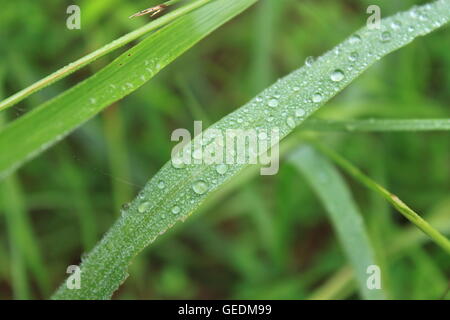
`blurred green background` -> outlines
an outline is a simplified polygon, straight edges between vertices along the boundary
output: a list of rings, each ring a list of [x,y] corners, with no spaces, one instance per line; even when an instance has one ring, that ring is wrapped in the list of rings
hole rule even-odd
[[[21,168],[17,173],[0,183],[0,299],[46,299],[65,278],[67,265],[79,264],[81,255],[91,249],[118,216],[121,206],[132,199],[144,184],[169,159],[171,148],[170,133],[177,128],[192,129],[194,119],[210,125],[243,104],[277,79],[302,65],[306,57],[325,53],[366,22],[366,7],[372,4],[380,5],[384,17],[424,1],[288,0],[261,0],[257,5],[221,28],[181,57],[138,91],[110,107],[51,149]],[[234,184],[218,193],[190,218],[161,237],[131,264],[129,280],[114,294],[114,299],[219,298],[307,299],[311,298],[360,299],[344,256],[323,207],[304,179],[289,165],[283,162],[277,176],[241,176]],[[5,98],[48,74],[149,21],[149,17],[128,20],[131,14],[160,2],[151,0],[100,0],[94,1],[28,0],[0,1],[0,98]],[[450,35],[447,27],[415,42],[379,62],[314,116],[329,119],[388,118],[448,118],[450,114]],[[421,213],[435,225],[450,232],[450,142],[448,133],[354,133],[320,133],[321,139]],[[389,298],[414,299],[444,298],[450,279],[450,259],[442,250],[424,238],[378,196],[365,189],[351,179],[347,179],[367,225],[383,267],[383,285]],[[5,121],[10,121],[93,74],[120,54],[121,49],[42,91],[2,114]],[[81,6],[82,30],[68,30],[66,9],[71,3]]]

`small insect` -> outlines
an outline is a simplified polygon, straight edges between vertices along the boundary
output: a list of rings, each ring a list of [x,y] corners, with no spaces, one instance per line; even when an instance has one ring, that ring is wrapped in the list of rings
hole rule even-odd
[[[132,18],[145,15],[149,13],[151,17],[153,17],[166,9],[168,6],[164,4],[160,4],[160,5],[143,10],[129,17],[130,18]]]

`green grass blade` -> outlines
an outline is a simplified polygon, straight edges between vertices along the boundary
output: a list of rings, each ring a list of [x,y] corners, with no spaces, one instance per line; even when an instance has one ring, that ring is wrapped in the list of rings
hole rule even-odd
[[[333,224],[335,230],[345,252],[354,270],[358,284],[359,291],[364,299],[381,299],[385,298],[384,294],[382,290],[370,290],[367,286],[367,268],[371,265],[377,265],[374,251],[361,215],[357,206],[345,182],[332,163],[331,163],[313,148],[309,145],[300,147],[289,156],[289,161],[303,174],[318,196],[326,209]]]
[[[0,101],[0,112],[18,103],[26,98],[30,95],[64,78],[74,72],[117,49],[118,49],[150,32],[155,30],[196,9],[211,1],[212,0],[199,0],[188,4],[155,20],[150,22],[146,25],[123,36],[95,51],[71,63],[48,76],[34,83],[30,86],[22,90],[2,101]]]
[[[404,119],[400,120],[388,119],[349,120],[345,121],[333,120],[327,120],[311,119],[306,121],[301,128],[306,130],[319,131],[327,131],[370,132],[382,132],[405,131],[415,132],[418,131],[450,131],[450,119]]]
[[[448,253],[450,254],[450,240],[443,235],[436,229],[433,227],[418,214],[394,194],[387,190],[367,176],[347,160],[326,146],[317,143],[316,145],[321,151],[332,159],[342,168],[357,180],[370,189],[379,194],[383,197],[399,212],[407,219],[426,234],[437,244]]]
[[[224,118],[210,128],[221,130],[232,129],[279,128],[281,137],[286,136],[307,117],[340,91],[371,65],[387,54],[408,44],[416,37],[426,34],[449,21],[450,1],[442,0],[425,6],[414,8],[414,16],[407,11],[382,20],[380,30],[363,28],[357,32],[361,40],[349,39],[318,59],[312,64],[303,67],[280,80],[242,107]],[[122,216],[82,263],[82,286],[80,290],[69,290],[63,284],[52,298],[59,299],[107,299],[127,277],[128,266],[136,255],[176,223],[187,218],[207,197],[244,168],[244,164],[229,165],[226,172],[222,175],[215,170],[215,166],[203,165],[191,165],[177,169],[169,162],[152,178],[138,196],[123,212]],[[201,195],[193,191],[193,184],[199,180],[205,181],[208,190]],[[330,77],[336,69],[344,70],[344,78],[334,82]],[[228,0],[216,15],[228,14],[231,5],[235,3]],[[358,52],[358,58],[354,62],[348,57],[354,52]],[[208,6],[218,6],[226,2],[216,1]],[[0,133],[0,150],[5,143]],[[243,9],[250,4],[240,0]],[[207,6],[199,10],[208,11]],[[391,32],[389,38],[385,33]],[[0,169],[4,170],[4,162]],[[332,76],[335,80],[340,77]],[[414,25],[413,30],[408,27]]]
[[[256,2],[257,0],[233,1],[226,4],[221,0],[212,3],[188,14],[183,16],[146,39],[122,55],[113,62],[90,78],[48,102],[40,106],[12,123],[0,132],[0,150],[9,150],[0,157],[0,179],[25,162],[43,151],[114,102],[133,92],[149,80],[163,68],[214,30]],[[17,141],[21,141],[20,147],[17,147]]]
[[[19,299],[27,299],[30,295],[30,289],[28,283],[27,268],[32,272],[42,293],[47,295],[50,291],[50,284],[48,274],[41,251],[36,240],[28,213],[27,206],[20,181],[16,175],[10,175],[0,186],[0,210],[4,214],[8,231],[8,236],[10,241],[12,278],[14,295]],[[0,127],[2,127],[4,122],[4,115],[0,115]],[[3,75],[0,69],[0,85],[2,82]],[[2,94],[0,87],[0,97]]]

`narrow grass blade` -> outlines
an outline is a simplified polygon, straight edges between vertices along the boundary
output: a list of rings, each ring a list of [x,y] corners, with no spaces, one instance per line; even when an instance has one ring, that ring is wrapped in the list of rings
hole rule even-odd
[[[367,286],[367,268],[372,265],[377,265],[374,251],[361,215],[357,206],[346,184],[340,174],[332,164],[312,147],[307,145],[301,147],[289,156],[289,160],[306,178],[309,183],[315,191],[323,204],[333,224],[334,228],[353,269],[358,283],[359,291],[365,299],[381,299],[385,298],[384,294],[382,290],[370,290]]]
[[[30,86],[20,91],[6,99],[0,102],[0,112],[18,103],[32,94],[62,79],[87,65],[119,48],[141,37],[150,32],[155,30],[196,9],[211,1],[212,0],[198,0],[184,6],[155,20],[150,22],[146,25],[119,38],[99,49],[71,63],[48,76],[36,82]]]
[[[15,184],[16,180],[15,176],[10,176],[0,188],[0,198],[2,201],[3,205],[0,209],[5,216],[8,234],[10,254],[10,273],[13,295],[15,299],[30,299],[30,289],[26,266],[25,255],[23,248],[20,244],[21,240],[20,238],[21,228],[21,220],[22,212],[19,212],[21,216],[15,217],[17,211],[17,207],[14,200],[9,198],[11,192],[10,187]]]
[[[13,289],[17,298],[22,299],[29,298],[30,291],[28,280],[27,270],[31,271],[35,278],[39,288],[43,294],[48,294],[50,290],[49,278],[40,249],[37,243],[28,214],[25,199],[19,179],[13,174],[0,184],[0,210],[4,214],[10,243],[11,255],[11,265],[13,284]],[[0,96],[3,92],[1,87],[3,74],[0,71]],[[3,115],[0,115],[0,129],[3,125],[4,119]]]
[[[90,78],[57,97],[33,110],[12,123],[0,132],[0,150],[9,150],[0,157],[0,179],[23,163],[45,150],[109,105],[133,92],[149,80],[163,68],[214,30],[256,2],[258,0],[232,1],[219,0],[207,5],[180,18],[152,35],[122,55],[113,62]],[[22,142],[18,148],[16,141]]]
[[[431,4],[416,8],[382,20],[380,29],[370,30],[364,27],[349,39],[321,57],[280,80],[242,107],[210,127],[218,130],[266,128],[269,132],[274,128],[279,128],[281,139],[288,134],[306,118],[347,85],[371,65],[387,54],[409,43],[416,37],[426,34],[449,21],[450,0],[441,0]],[[136,255],[177,222],[186,219],[207,197],[244,168],[245,164],[228,165],[225,170],[209,165],[188,165],[176,168],[169,162],[152,178],[134,201],[122,212],[122,216],[82,263],[83,284],[81,290],[69,290],[63,284],[52,298],[59,299],[107,299],[127,277],[128,266]],[[220,7],[224,2],[218,1],[211,4],[221,8],[215,15],[228,14],[231,6],[236,3],[228,0],[224,6]],[[198,141],[195,139],[186,148],[198,145]],[[240,2],[242,10],[251,3]],[[220,149],[220,143],[214,141],[210,144]],[[0,132],[0,150],[4,143]],[[196,188],[200,182],[202,188]],[[206,5],[199,12],[203,9],[208,10]],[[263,147],[261,152],[267,151]],[[0,164],[0,169],[5,166]],[[413,29],[408,27],[414,25]]]
[[[400,120],[388,119],[349,120],[348,121],[330,120],[309,119],[302,125],[301,129],[316,131],[332,131],[365,132],[388,132],[407,131],[411,132],[420,131],[450,131],[450,119],[404,119]]]
[[[394,194],[390,192],[367,176],[348,161],[332,150],[322,144],[316,143],[316,145],[321,151],[332,159],[343,169],[357,180],[368,188],[379,194],[383,197],[399,212],[407,219],[426,234],[438,245],[448,253],[450,254],[450,240],[440,233],[438,230],[434,228],[418,214]]]

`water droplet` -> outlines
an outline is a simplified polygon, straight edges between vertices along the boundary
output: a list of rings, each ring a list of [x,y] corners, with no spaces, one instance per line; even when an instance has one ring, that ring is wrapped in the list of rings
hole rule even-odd
[[[270,99],[268,102],[268,105],[273,108],[278,106],[279,103],[277,99],[273,98],[274,99]]]
[[[384,31],[383,33],[382,31],[381,37],[381,41],[384,42],[388,42],[390,41],[392,37],[390,32],[388,31]]]
[[[358,54],[357,52],[353,52],[351,53],[350,53],[349,58],[350,62],[351,60],[352,62],[357,60],[359,55]]]
[[[291,128],[295,128],[296,124],[294,118],[290,117],[288,117],[287,120],[287,125]]]
[[[350,44],[355,44],[360,42],[361,41],[361,37],[359,35],[355,34],[356,35],[351,36],[349,40]]]
[[[160,180],[157,185],[159,189],[164,189],[165,188],[165,184],[164,181]]]
[[[228,168],[226,164],[220,164],[216,166],[216,172],[221,175],[225,174],[227,172]]]
[[[298,108],[295,112],[295,116],[298,117],[303,117],[305,114],[306,113],[304,109],[300,108]]]
[[[198,149],[194,150],[194,151],[192,155],[194,159],[201,160],[202,158],[202,149]]]
[[[98,101],[94,98],[90,98],[89,100],[91,104],[94,104]]]
[[[300,87],[297,87],[297,86],[293,88],[293,91],[298,92],[300,89]]]
[[[173,214],[179,214],[181,210],[179,206],[174,206],[171,210]]]
[[[144,202],[138,206],[138,209],[139,213],[144,213],[148,210],[150,206],[150,202]]]
[[[391,25],[392,29],[396,30],[400,28],[402,24],[401,23],[400,21],[396,20],[392,22]]]
[[[172,162],[172,166],[177,169],[182,169],[186,166],[185,165],[182,161],[182,159],[174,159],[170,162]]]
[[[208,186],[207,183],[202,180],[197,180],[193,185],[193,189],[195,193],[199,194],[203,194],[208,190]]]
[[[315,60],[314,57],[310,56],[306,58],[305,61],[305,65],[309,67],[313,65],[311,64],[313,64]]]
[[[344,79],[344,74],[342,70],[338,69],[337,69],[333,71],[330,76],[330,79],[335,82],[338,82]]]
[[[322,101],[322,97],[323,98],[321,93],[315,93],[312,98],[312,100],[314,103],[318,103]]]

